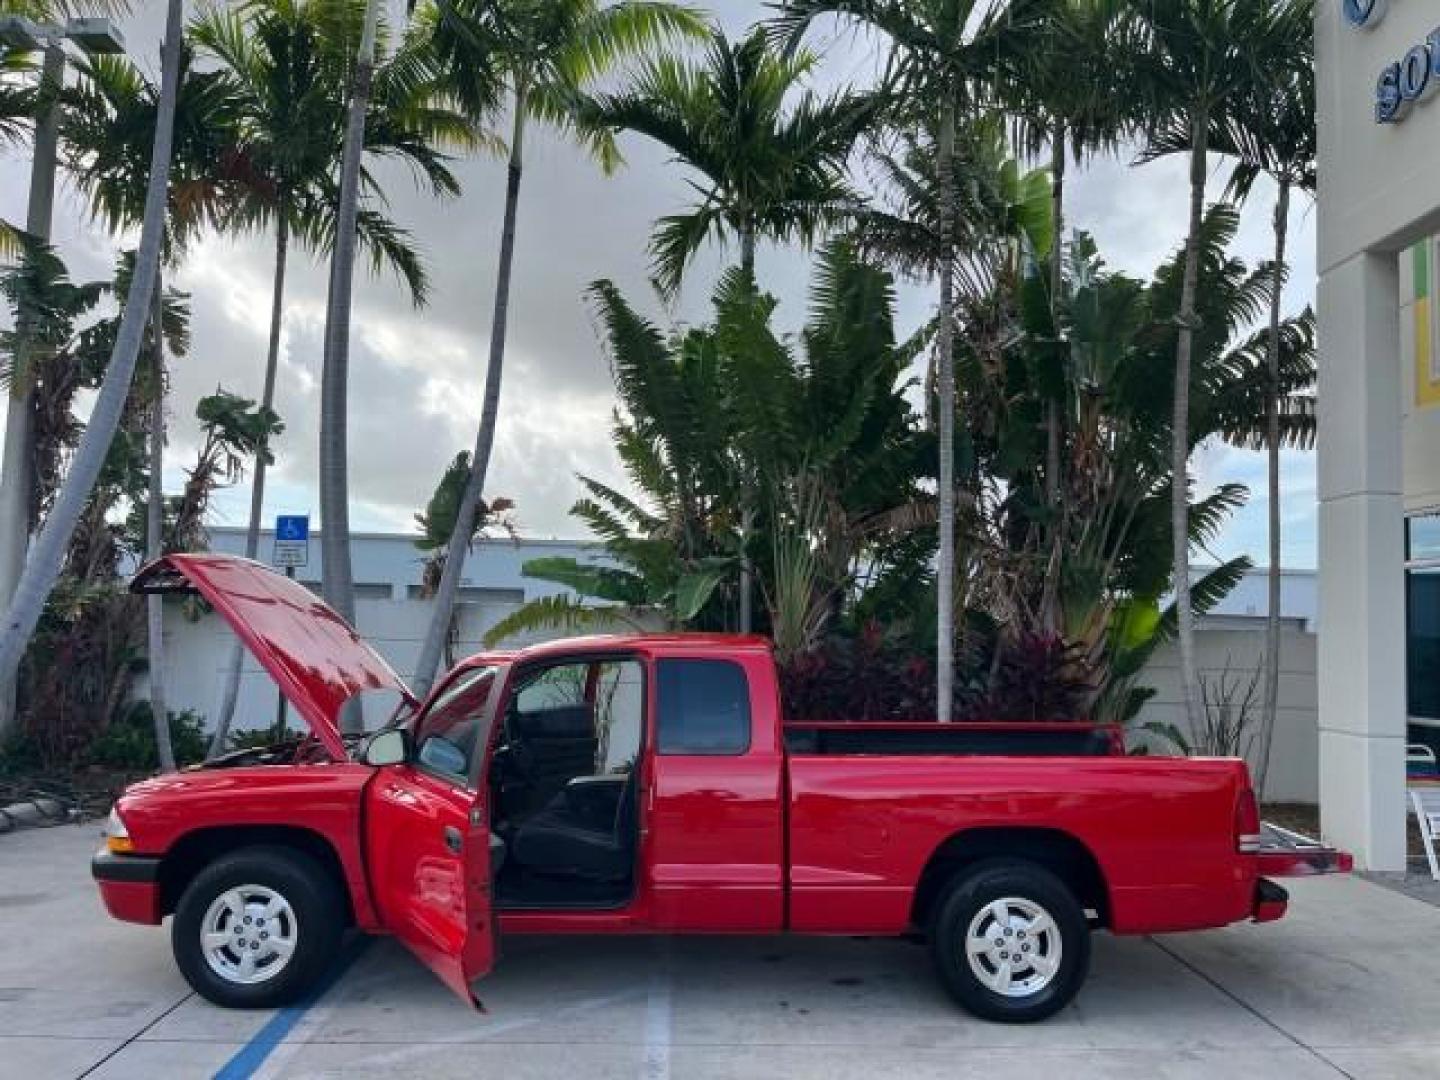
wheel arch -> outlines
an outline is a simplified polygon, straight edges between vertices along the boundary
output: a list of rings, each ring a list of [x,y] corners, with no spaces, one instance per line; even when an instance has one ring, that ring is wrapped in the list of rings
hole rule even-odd
[[[988,859],[1007,858],[1030,862],[1051,871],[1073,890],[1082,907],[1096,913],[1099,925],[1109,927],[1111,912],[1110,895],[1103,871],[1092,850],[1071,833],[1056,828],[1022,827],[978,827],[962,830],[946,838],[930,856],[918,879],[911,910],[912,925],[922,931],[927,930],[932,912],[947,883],[966,867]]]
[[[314,860],[331,879],[343,899],[347,927],[356,923],[354,902],[340,855],[330,840],[319,832],[302,826],[265,824],[261,825],[230,825],[200,828],[187,833],[174,842],[165,855],[160,867],[161,915],[173,914],[186,888],[203,869],[220,858],[245,848],[260,846],[286,848],[300,852]]]

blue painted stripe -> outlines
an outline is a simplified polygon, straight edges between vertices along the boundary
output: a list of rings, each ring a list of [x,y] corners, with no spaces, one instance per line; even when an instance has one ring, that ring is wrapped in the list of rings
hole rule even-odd
[[[307,1013],[339,980],[363,953],[374,938],[361,934],[344,950],[336,964],[300,1001],[277,1011],[235,1055],[214,1074],[216,1080],[242,1080],[252,1077]]]

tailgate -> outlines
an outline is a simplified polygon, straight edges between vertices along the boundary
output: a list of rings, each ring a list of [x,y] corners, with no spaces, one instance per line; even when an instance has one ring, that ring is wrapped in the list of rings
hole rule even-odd
[[[1353,856],[1349,853],[1324,844],[1314,839],[1269,823],[1263,823],[1261,831],[1261,845],[1256,853],[1258,873],[1266,877],[1294,877],[1334,873],[1349,873],[1353,868]]]

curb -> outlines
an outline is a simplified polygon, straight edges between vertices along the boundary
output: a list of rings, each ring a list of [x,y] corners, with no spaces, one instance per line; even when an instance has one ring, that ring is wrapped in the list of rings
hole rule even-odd
[[[10,833],[23,828],[55,825],[69,822],[72,816],[66,806],[58,799],[47,797],[38,797],[0,807],[0,834]]]

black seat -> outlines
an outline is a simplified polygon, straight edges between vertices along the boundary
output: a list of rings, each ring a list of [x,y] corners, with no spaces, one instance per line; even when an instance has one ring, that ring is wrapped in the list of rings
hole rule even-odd
[[[635,775],[633,770],[620,784],[573,784],[566,787],[541,810],[517,827],[509,845],[513,861],[539,874],[570,875],[601,881],[619,881],[630,875],[633,862],[634,836]]]

